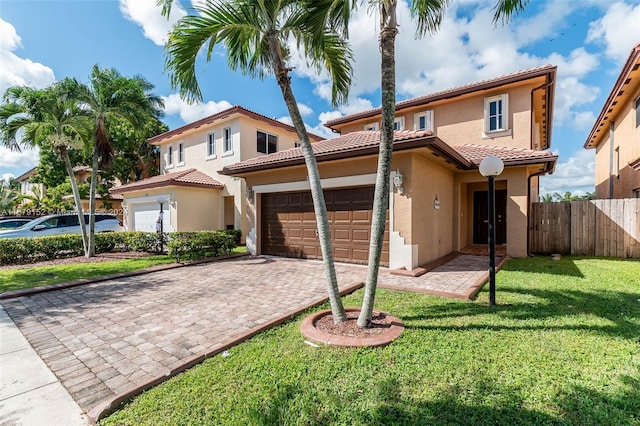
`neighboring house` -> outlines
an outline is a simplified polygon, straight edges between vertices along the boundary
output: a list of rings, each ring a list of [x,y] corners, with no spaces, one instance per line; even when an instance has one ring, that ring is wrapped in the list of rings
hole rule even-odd
[[[16,181],[20,182],[21,186],[20,193],[23,197],[32,197],[43,198],[45,194],[45,189],[44,184],[40,183],[35,183],[30,180],[37,174],[36,168],[34,167],[16,178]],[[22,199],[22,204],[26,204],[31,201],[27,198]]]
[[[584,145],[585,149],[596,149],[595,177],[596,199],[603,199],[640,198],[640,42],[633,49],[611,91]]]
[[[243,231],[243,238],[247,231],[246,218],[245,185],[242,179],[217,174],[225,166],[256,157],[280,152],[297,146],[297,135],[293,127],[236,105],[229,109],[149,139],[149,143],[160,147],[161,175],[127,184],[111,190],[111,194],[121,194],[124,198],[125,222],[129,230],[155,231],[161,204],[163,213],[163,229],[167,232],[227,229],[239,229]],[[313,135],[313,142],[323,139]]]
[[[42,200],[46,194],[46,188],[44,184],[31,182],[31,178],[37,174],[37,169],[34,167],[15,179],[21,183],[21,195],[26,197],[34,196]],[[96,211],[103,213],[115,214],[122,220],[122,211],[121,204],[122,196],[118,195],[114,195],[109,198],[103,198],[98,194],[96,194]],[[87,166],[75,166],[73,169],[77,182],[81,184],[90,182],[91,174],[91,168]],[[89,210],[89,199],[84,197],[81,201],[81,207],[85,212]],[[69,194],[62,197],[65,200],[74,203],[73,194]],[[31,201],[27,198],[22,201],[23,206]],[[116,179],[115,186],[121,183]]]
[[[553,172],[558,157],[545,150],[550,147],[556,67],[548,65],[400,102],[396,106],[397,128],[394,145],[387,231],[382,262],[390,267],[412,269],[472,245],[487,243],[487,180],[478,172],[478,165],[485,156],[494,155],[503,158],[505,170],[496,180],[497,244],[505,245],[506,252],[513,257],[526,257],[528,252],[529,209],[531,202],[538,200],[538,176]],[[336,261],[359,263],[367,263],[378,147],[380,140],[379,124],[382,111],[378,108],[329,121],[326,125],[343,136],[314,144],[328,211]],[[251,198],[249,213],[250,223],[247,246],[254,253],[316,258],[321,257],[306,170],[300,147],[276,154],[251,159],[225,166],[222,174],[244,178]]]

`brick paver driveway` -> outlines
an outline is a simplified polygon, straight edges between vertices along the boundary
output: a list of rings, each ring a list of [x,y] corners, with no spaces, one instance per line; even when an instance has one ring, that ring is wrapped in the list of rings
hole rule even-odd
[[[214,263],[191,266],[81,286],[2,301],[3,306],[29,342],[81,407],[88,412],[101,402],[167,373],[195,356],[212,351],[233,341],[239,336],[260,329],[261,325],[321,302],[327,294],[322,262],[266,257],[243,257]],[[341,290],[363,281],[367,270],[361,266],[335,265]]]
[[[203,354],[209,354],[241,338],[259,331],[272,321],[285,318],[325,300],[327,293],[322,262],[262,256],[237,258],[213,263],[190,266],[4,300],[2,304],[20,330],[79,405],[89,413],[102,403],[151,381],[162,377]],[[379,285],[384,287],[429,292],[462,298],[482,274],[486,274],[486,257],[461,256],[418,278],[393,276],[386,269],[380,270]],[[361,284],[366,278],[366,266],[335,264],[341,290]]]

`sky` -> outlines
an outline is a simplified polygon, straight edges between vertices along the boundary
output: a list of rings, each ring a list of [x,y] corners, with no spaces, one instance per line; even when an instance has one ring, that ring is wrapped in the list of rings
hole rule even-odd
[[[555,174],[541,178],[541,194],[570,191],[576,195],[594,191],[595,150],[583,150],[583,144],[634,45],[640,42],[640,0],[531,0],[526,9],[505,25],[492,25],[492,8],[497,0],[450,0],[446,15],[438,32],[420,39],[415,39],[415,26],[409,15],[408,1],[399,0],[398,14],[399,32],[396,41],[397,101],[403,100],[547,64],[558,66],[552,133],[551,151],[559,156]],[[175,2],[170,19],[162,17],[155,0],[0,0],[0,93],[13,84],[42,88],[66,77],[74,77],[86,82],[94,63],[103,68],[114,68],[126,76],[142,75],[155,86],[154,93],[162,97],[165,104],[164,122],[172,129],[236,105],[241,106],[287,123],[291,122],[279,89],[272,76],[262,81],[228,70],[224,48],[218,46],[208,64],[202,54],[197,63],[197,77],[203,93],[203,102],[191,105],[181,99],[164,69],[164,41],[172,26],[192,4],[186,0]],[[324,137],[336,137],[321,124],[330,119],[380,106],[380,57],[378,45],[378,15],[363,2],[353,16],[349,29],[349,39],[354,55],[354,79],[347,104],[334,108],[330,101],[330,82],[326,74],[318,74],[307,66],[303,58],[294,53],[291,61],[293,90],[309,130]],[[0,144],[0,178],[18,177],[38,162],[38,150],[9,151]]]

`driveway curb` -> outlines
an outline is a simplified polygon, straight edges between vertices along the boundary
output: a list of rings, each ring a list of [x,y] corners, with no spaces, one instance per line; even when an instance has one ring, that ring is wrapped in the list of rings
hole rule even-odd
[[[291,320],[307,310],[322,304],[328,301],[329,297],[323,297],[302,308],[277,318],[239,335],[231,341],[217,348],[192,357],[187,359],[179,366],[138,386],[121,393],[98,404],[87,413],[89,419],[93,424],[119,409],[122,404],[131,401],[134,397],[151,388],[159,384],[216,355],[266,330]],[[349,294],[363,287],[365,284],[361,282],[347,287],[339,292],[341,296]]]
[[[222,256],[195,260],[182,263],[163,264],[149,267],[144,269],[133,271],[113,274],[97,277],[85,279],[80,279],[63,283],[49,285],[5,292],[0,294],[0,300],[4,300],[16,298],[63,289],[89,284],[102,282],[113,279],[137,276],[167,270],[210,262],[235,258],[239,257],[250,256],[250,253],[239,253]]]

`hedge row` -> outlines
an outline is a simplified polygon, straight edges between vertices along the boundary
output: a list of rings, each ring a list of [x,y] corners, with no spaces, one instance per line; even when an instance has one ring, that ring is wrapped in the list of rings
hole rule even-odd
[[[168,250],[168,254],[175,257],[177,262],[184,260],[218,256],[230,254],[233,249],[237,246],[236,241],[236,235],[227,231],[201,231],[197,232],[175,232],[170,234],[167,244]]]
[[[0,265],[28,263],[67,257],[79,256],[84,254],[81,234],[69,234],[67,235],[26,238],[0,239]],[[202,231],[196,232],[182,233],[178,232],[165,234],[163,241],[169,249],[169,254],[175,256],[177,260],[184,259],[192,259],[229,254],[236,245],[236,241],[239,236],[237,232],[221,231]],[[136,251],[152,253],[159,252],[161,247],[160,234],[147,232],[118,232],[114,233],[100,233],[95,235],[96,253]]]

